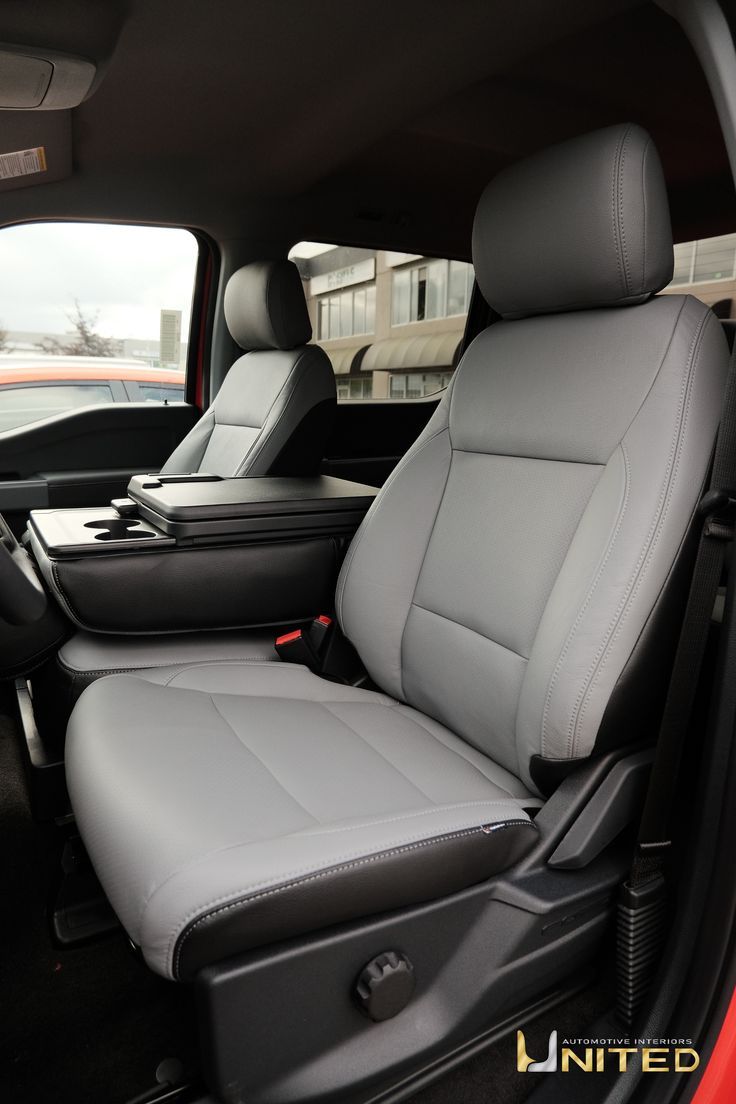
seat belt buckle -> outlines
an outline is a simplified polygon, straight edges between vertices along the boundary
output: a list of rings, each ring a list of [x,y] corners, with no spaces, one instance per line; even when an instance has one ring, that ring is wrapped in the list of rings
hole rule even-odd
[[[333,620],[328,615],[322,614],[315,617],[307,626],[288,632],[277,637],[274,644],[275,650],[282,661],[306,665],[313,671],[321,670],[333,627]]]
[[[281,660],[285,662],[300,664],[307,666],[311,670],[316,670],[319,665],[319,660],[312,644],[307,630],[301,628],[281,635],[274,641],[274,647]]]
[[[317,656],[321,658],[324,656],[330,635],[333,629],[333,622],[332,618],[324,614],[320,614],[312,620],[307,630],[310,642]]]

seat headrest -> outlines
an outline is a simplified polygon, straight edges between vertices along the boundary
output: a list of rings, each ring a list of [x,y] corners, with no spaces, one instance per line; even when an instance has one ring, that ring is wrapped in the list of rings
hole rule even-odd
[[[661,289],[673,278],[673,252],[669,208],[661,162],[650,136],[636,124],[616,125],[569,140],[514,164],[499,173],[481,195],[473,226],[473,259],[477,281],[486,302],[505,318],[642,302]]]
[[[251,262],[233,273],[227,283],[224,296],[224,315],[230,334],[239,346],[248,351],[270,349],[289,350],[308,343],[313,335],[300,274],[292,261],[282,260]]]

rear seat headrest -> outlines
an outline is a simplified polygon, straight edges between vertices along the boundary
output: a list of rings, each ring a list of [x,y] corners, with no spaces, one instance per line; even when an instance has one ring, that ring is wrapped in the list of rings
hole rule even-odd
[[[282,349],[286,350],[307,344],[311,338],[312,331],[300,275],[292,261],[282,260],[252,262],[235,271],[228,281],[224,296],[224,311],[226,323],[233,338],[240,347],[246,350]]]
[[[503,316],[510,317],[639,303],[663,288],[673,276],[672,237],[666,188],[660,160],[650,136],[636,124],[621,124],[574,138],[519,162],[500,172],[483,191],[476,213],[473,231],[473,258],[478,285],[487,303]]]

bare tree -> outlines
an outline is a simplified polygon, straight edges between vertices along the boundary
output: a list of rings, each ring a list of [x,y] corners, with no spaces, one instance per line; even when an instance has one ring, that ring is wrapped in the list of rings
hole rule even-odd
[[[115,357],[119,350],[118,343],[112,338],[101,336],[95,329],[100,312],[85,314],[78,300],[74,298],[74,311],[66,315],[73,327],[74,341],[64,341],[54,337],[43,338],[38,347],[48,354],[76,356]]]
[[[10,352],[12,349],[8,339],[8,332],[0,326],[0,354]]]

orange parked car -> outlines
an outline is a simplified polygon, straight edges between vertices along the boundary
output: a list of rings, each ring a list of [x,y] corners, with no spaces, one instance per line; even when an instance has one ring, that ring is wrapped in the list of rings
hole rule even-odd
[[[175,402],[184,400],[184,372],[180,370],[152,367],[141,361],[119,358],[30,355],[0,358],[0,433],[83,406],[122,402]]]

